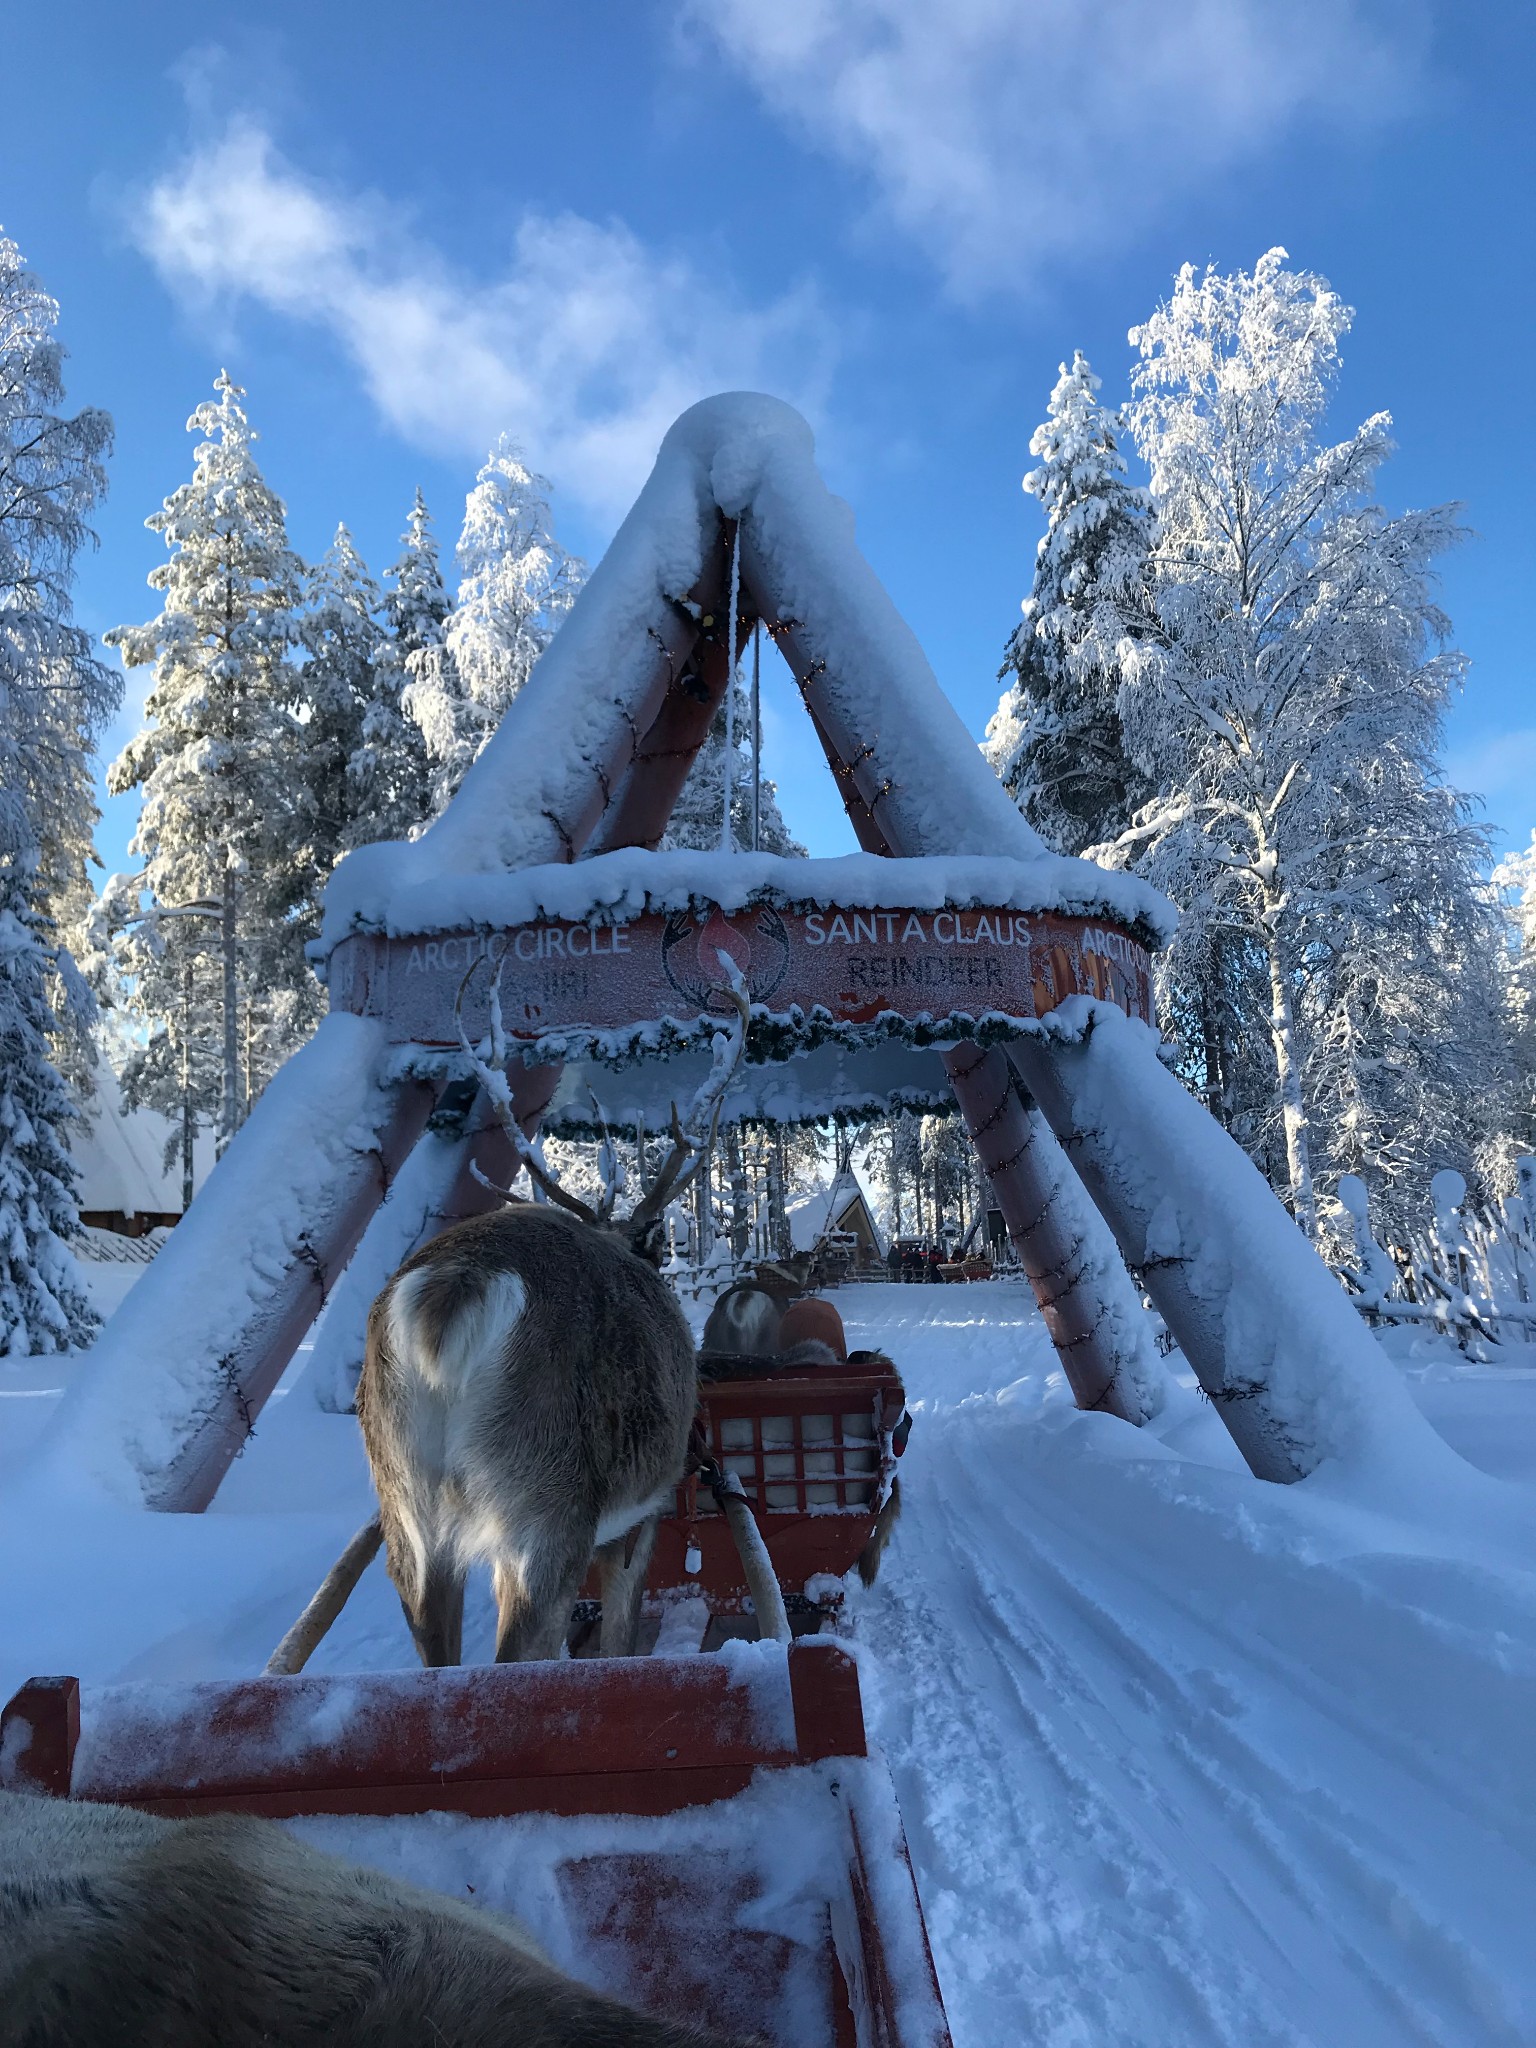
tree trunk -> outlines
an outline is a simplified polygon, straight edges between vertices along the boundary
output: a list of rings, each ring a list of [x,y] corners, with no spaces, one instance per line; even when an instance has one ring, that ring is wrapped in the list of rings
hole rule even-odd
[[[1201,991],[1201,1012],[1206,1083],[1205,1088],[1206,1104],[1213,1117],[1225,1125],[1225,1106],[1219,1028],[1216,1006],[1209,987]]]
[[[739,1131],[735,1126],[725,1132],[723,1139],[725,1162],[730,1194],[730,1240],[733,1256],[739,1260],[744,1256],[748,1248],[750,1228],[746,1182]]]
[[[233,1138],[240,1122],[239,1012],[238,965],[238,911],[237,884],[233,869],[225,873],[221,916],[223,984],[223,1092],[219,1144],[221,1156]]]
[[[1309,1239],[1316,1238],[1316,1211],[1310,1164],[1307,1124],[1301,1093],[1290,992],[1279,938],[1271,923],[1267,942],[1272,994],[1271,1030],[1281,1102],[1293,1212],[1298,1224]]]

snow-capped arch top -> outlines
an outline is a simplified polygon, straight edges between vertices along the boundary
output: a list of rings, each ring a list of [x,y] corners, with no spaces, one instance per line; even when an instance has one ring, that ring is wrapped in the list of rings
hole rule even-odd
[[[617,790],[700,630],[694,594],[720,541],[722,520],[740,520],[743,594],[772,628],[791,629],[813,653],[820,724],[843,737],[858,786],[878,809],[886,850],[905,855],[986,855],[1040,865],[1040,901],[1092,899],[1108,916],[1165,934],[1173,923],[1167,902],[1144,884],[1049,852],[1003,790],[940,687],[917,641],[857,546],[851,509],[829,491],[815,464],[812,429],[795,409],[768,394],[729,392],[694,404],[669,429],[647,483],[557,634],[442,817],[417,842],[363,848],[342,862],[328,889],[322,956],[349,931],[389,923],[389,904],[405,889],[576,858]]]

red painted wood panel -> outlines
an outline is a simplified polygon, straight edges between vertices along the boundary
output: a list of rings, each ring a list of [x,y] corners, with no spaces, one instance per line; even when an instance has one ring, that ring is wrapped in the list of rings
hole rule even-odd
[[[617,1029],[669,1017],[683,1024],[719,1008],[720,950],[734,958],[753,1002],[775,1014],[821,1009],[841,1023],[869,1023],[886,1012],[912,1019],[993,1012],[1025,1018],[1044,1014],[1073,993],[1102,998],[1147,1021],[1151,1014],[1150,959],[1142,943],[1103,919],[996,907],[940,910],[827,908],[805,912],[764,904],[729,916],[718,910],[648,913],[620,923],[545,921],[492,931],[460,931],[410,937],[350,936],[332,953],[329,972],[332,1005],[382,1020],[391,1042],[457,1046],[455,1007],[463,989],[463,1021],[472,1039],[488,1032],[488,988],[496,963],[501,966],[503,1019],[510,1037],[526,1042],[556,1031]],[[464,986],[467,969],[482,959],[492,964]]]
[[[504,1809],[487,1802],[484,1787],[606,1779],[599,1801],[568,1810],[613,1810],[623,1780],[711,1771],[747,1776],[753,1768],[864,1753],[857,1671],[848,1654],[829,1641],[793,1646],[785,1666],[769,1655],[738,1667],[721,1659],[598,1659],[379,1674],[318,1675],[86,1689],[82,1702],[72,1680],[33,1680],[4,1710],[1,1783],[125,1803],[192,1800],[232,1807],[278,1795],[298,1801],[288,1811],[323,1810],[330,1799],[348,1795],[348,1810],[397,1810],[350,1803],[364,1789],[428,1787],[437,1807],[472,1811],[529,1810],[526,1796]]]

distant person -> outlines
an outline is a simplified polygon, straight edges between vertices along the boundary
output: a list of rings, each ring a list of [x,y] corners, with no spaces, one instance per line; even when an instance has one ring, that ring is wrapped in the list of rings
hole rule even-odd
[[[896,1241],[892,1240],[887,1253],[885,1262],[889,1277],[892,1282],[899,1282],[902,1277],[903,1258],[900,1247]]]

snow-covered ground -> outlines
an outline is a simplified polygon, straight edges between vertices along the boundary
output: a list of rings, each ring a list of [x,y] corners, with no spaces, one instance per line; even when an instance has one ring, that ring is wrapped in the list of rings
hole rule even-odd
[[[1292,1488],[1254,1482],[1189,1380],[1147,1431],[1073,1409],[1025,1289],[1003,1282],[960,1288],[853,1288],[839,1297],[853,1340],[884,1345],[902,1366],[918,1421],[904,1467],[905,1510],[878,1586],[857,1608],[868,1712],[896,1776],[957,2048],[1205,2048],[1513,2047],[1536,2040],[1536,1947],[1528,1935],[1536,1850],[1536,1563],[1521,1533],[1536,1525],[1536,1353],[1524,1363],[1468,1368],[1436,1342],[1398,1355],[1422,1412],[1475,1473],[1452,1499],[1361,1504],[1317,1476]],[[0,1696],[33,1671],[73,1671],[91,1680],[233,1674],[257,1669],[372,1501],[355,1423],[317,1408],[299,1360],[207,1516],[156,1516],[37,1498],[26,1457],[69,1362],[0,1364]],[[413,1655],[381,1566],[374,1566],[315,1661],[315,1669],[409,1667]],[[468,1632],[468,1655],[489,1654],[490,1602],[482,1590]]]
[[[1536,2040],[1536,1953],[1529,1936],[1536,1856],[1534,1559],[1481,1554],[1473,1531],[1445,1532],[1362,1513],[1301,1487],[1263,1486],[1240,1469],[1216,1417],[1187,1393],[1164,1439],[1072,1409],[1020,1291],[865,1290],[852,1317],[898,1357],[921,1408],[905,1472],[906,1514],[885,1575],[859,1617],[878,1729],[897,1780],[958,2044],[1301,2044],[1323,2048],[1467,2047]],[[1409,1361],[1422,1409],[1462,1455],[1520,1486],[1536,1485],[1536,1370],[1463,1368]]]

